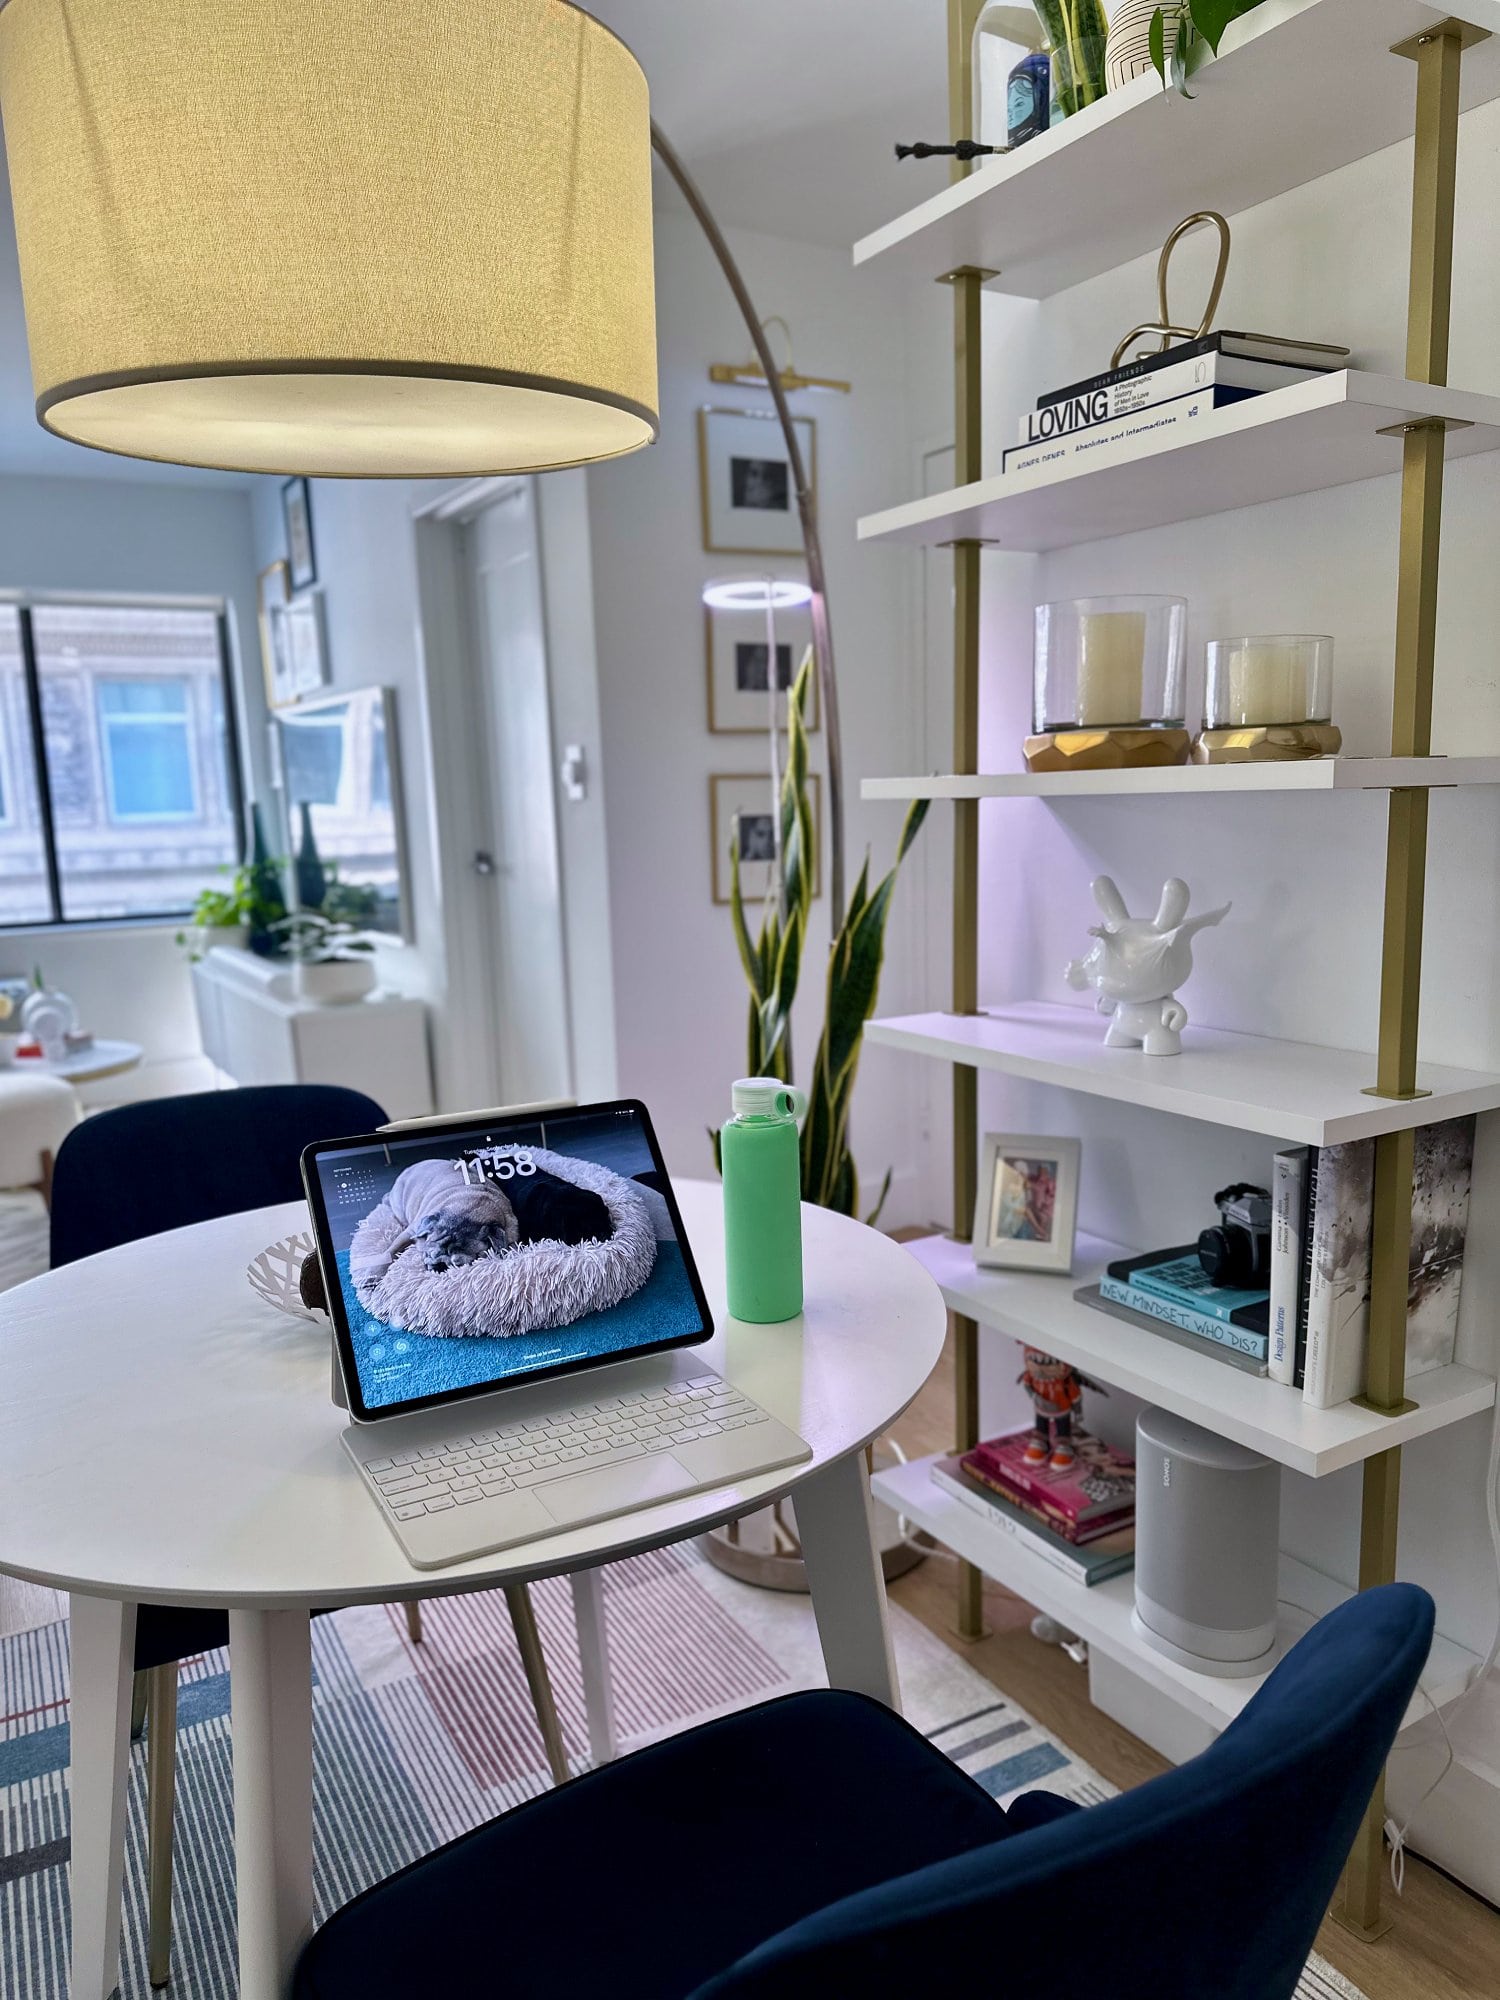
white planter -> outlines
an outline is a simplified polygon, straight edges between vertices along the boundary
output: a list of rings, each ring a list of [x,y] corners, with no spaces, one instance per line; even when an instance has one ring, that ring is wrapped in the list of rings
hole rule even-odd
[[[1159,0],[1119,0],[1110,11],[1109,30],[1105,56],[1106,83],[1108,91],[1118,91],[1153,69],[1149,47],[1150,24]]]
[[[242,924],[217,926],[198,925],[193,927],[190,937],[190,947],[200,958],[215,948],[246,950],[248,942],[248,927]]]
[[[294,966],[293,985],[296,997],[322,1004],[344,1004],[360,1000],[372,991],[376,983],[376,971],[372,954],[318,962],[299,962]]]

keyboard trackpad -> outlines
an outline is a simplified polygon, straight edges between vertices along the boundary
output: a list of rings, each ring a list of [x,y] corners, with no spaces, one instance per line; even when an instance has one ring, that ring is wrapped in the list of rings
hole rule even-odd
[[[583,1523],[699,1488],[703,1483],[667,1452],[643,1457],[584,1472],[531,1488],[532,1494],[560,1524]]]

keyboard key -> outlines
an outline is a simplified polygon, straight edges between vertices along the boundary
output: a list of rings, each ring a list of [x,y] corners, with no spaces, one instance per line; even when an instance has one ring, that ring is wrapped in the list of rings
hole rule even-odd
[[[453,1499],[446,1494],[426,1501],[425,1511],[429,1514],[452,1509],[455,1503]]]
[[[414,1504],[408,1502],[396,1506],[393,1510],[396,1519],[404,1521],[410,1520],[426,1513],[425,1503],[419,1502]]]
[[[581,1459],[584,1455],[580,1446],[572,1445],[561,1449],[558,1455],[560,1462],[575,1461]]]
[[[479,1501],[486,1496],[477,1485],[471,1490],[455,1493],[454,1500],[457,1506],[472,1504]]]
[[[478,1480],[473,1474],[463,1474],[454,1478],[449,1489],[456,1494],[462,1491],[473,1489],[479,1484]]]
[[[482,1482],[480,1489],[484,1497],[494,1497],[515,1491],[514,1482],[506,1476]]]
[[[723,1379],[712,1374],[696,1378],[690,1378],[687,1385],[691,1389],[720,1386]]]
[[[393,1467],[396,1461],[390,1457],[383,1457],[364,1461],[365,1467],[368,1472],[375,1473],[386,1471]]]
[[[425,1475],[410,1477],[393,1482],[381,1481],[380,1491],[388,1499],[419,1490],[427,1490],[429,1482]]]
[[[535,1454],[533,1462],[535,1467],[540,1468],[555,1465],[558,1461],[558,1454],[554,1451],[540,1451]]]

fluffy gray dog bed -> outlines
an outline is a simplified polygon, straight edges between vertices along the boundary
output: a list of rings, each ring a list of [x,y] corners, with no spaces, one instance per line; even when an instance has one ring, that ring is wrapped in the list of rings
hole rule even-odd
[[[531,1158],[539,1167],[599,1195],[611,1213],[613,1237],[571,1245],[549,1240],[531,1243],[448,1270],[430,1271],[408,1232],[409,1220],[384,1199],[358,1226],[351,1249],[351,1270],[358,1296],[368,1312],[394,1328],[437,1336],[514,1335],[560,1327],[620,1303],[645,1285],[656,1263],[656,1233],[643,1188],[595,1163],[535,1147],[500,1148],[501,1152]]]

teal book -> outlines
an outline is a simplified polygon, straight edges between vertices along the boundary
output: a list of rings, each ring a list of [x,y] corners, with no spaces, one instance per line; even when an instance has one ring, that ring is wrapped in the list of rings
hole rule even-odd
[[[1243,1290],[1215,1285],[1204,1271],[1195,1248],[1188,1252],[1174,1251],[1159,1254],[1149,1261],[1131,1260],[1133,1267],[1128,1274],[1128,1283],[1166,1298],[1171,1302],[1223,1321],[1237,1322],[1236,1315],[1249,1308],[1258,1308],[1269,1300],[1268,1289]]]
[[[1269,1304],[1260,1308],[1260,1326],[1246,1326],[1218,1319],[1105,1273],[1098,1282],[1100,1298],[1204,1340],[1263,1362],[1267,1359]]]

